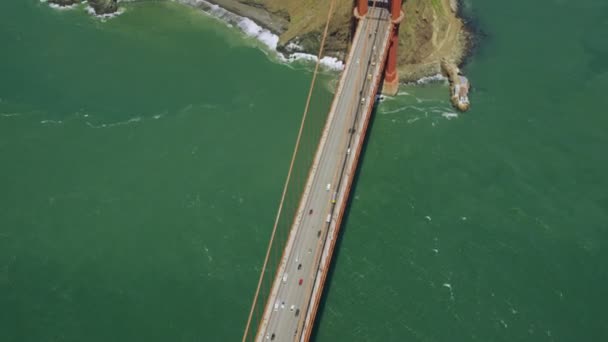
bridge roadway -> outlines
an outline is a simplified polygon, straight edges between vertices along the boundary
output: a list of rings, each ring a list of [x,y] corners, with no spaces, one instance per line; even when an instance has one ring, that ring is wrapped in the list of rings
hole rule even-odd
[[[309,339],[331,257],[364,139],[367,126],[373,107],[385,60],[391,29],[390,12],[383,8],[371,8],[366,16],[359,22],[345,69],[342,74],[307,181],[269,297],[257,332],[256,341],[305,341]]]

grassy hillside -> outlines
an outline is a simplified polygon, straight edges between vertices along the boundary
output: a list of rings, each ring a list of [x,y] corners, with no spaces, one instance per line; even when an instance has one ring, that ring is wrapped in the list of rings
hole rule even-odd
[[[297,42],[308,52],[318,51],[322,32],[327,18],[327,14],[330,6],[330,1],[307,0],[238,0],[236,1],[254,6],[263,6],[271,12],[280,15],[288,19],[289,23],[287,30],[281,33],[280,38],[280,45],[286,45],[289,41]],[[329,34],[327,42],[326,50],[328,54],[340,57],[344,57],[350,38],[350,29],[352,22],[353,0],[336,0],[336,8],[329,29]]]
[[[399,69],[402,78],[407,80],[418,79],[424,76],[440,73],[440,59],[445,58],[451,60],[458,64],[462,61],[467,47],[468,34],[465,29],[463,22],[456,15],[450,6],[450,0],[409,0],[404,5],[405,18],[400,26]]]
[[[443,57],[460,64],[466,50],[467,36],[463,23],[455,14],[456,0],[405,0],[403,6],[405,17],[400,26],[399,71],[401,80],[406,81],[413,80],[440,72],[440,61]],[[296,42],[308,52],[317,53],[331,1],[307,0],[208,0],[248,17],[260,10],[268,13],[271,18],[261,24],[272,29],[278,21],[284,23],[279,31],[280,37],[280,45],[285,46],[291,42]],[[355,0],[336,0],[337,5],[330,26],[326,49],[326,54],[344,58],[351,38]]]

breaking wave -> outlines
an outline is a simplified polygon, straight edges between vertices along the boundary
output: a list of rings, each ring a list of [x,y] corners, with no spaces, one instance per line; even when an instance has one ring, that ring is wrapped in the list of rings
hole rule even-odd
[[[59,10],[68,10],[76,8],[79,4],[66,5],[64,6],[57,4],[53,3],[49,3],[48,0],[40,0],[40,3],[47,3],[51,8]]]
[[[202,10],[212,16],[221,20],[230,26],[237,28],[246,35],[259,41],[269,49],[276,53],[280,61],[287,63],[292,63],[296,61],[306,61],[316,63],[318,59],[317,56],[300,52],[295,52],[289,55],[285,55],[277,51],[279,37],[269,30],[262,27],[250,19],[231,12],[217,5],[204,0],[176,0],[179,2]],[[320,59],[320,64],[327,69],[332,70],[342,70],[344,67],[344,62],[334,57],[327,56]],[[294,43],[289,43],[286,48],[289,50],[294,51],[302,50],[300,46]]]
[[[422,84],[437,83],[442,83],[447,82],[448,78],[441,74],[437,74],[432,76],[423,77],[416,81],[415,84],[422,85]]]
[[[63,121],[61,120],[43,120],[39,122],[42,124],[63,124]]]
[[[139,117],[134,117],[130,119],[123,121],[112,123],[104,123],[96,125],[88,121],[86,123],[89,127],[94,128],[109,128],[119,126],[126,125],[142,121],[142,117],[138,116]]]
[[[113,13],[103,14],[96,14],[95,10],[90,6],[87,6],[85,10],[86,10],[86,12],[95,17],[104,20],[111,19],[116,17],[124,13],[125,9],[121,7],[119,7],[118,11]]]
[[[459,115],[457,113],[451,112],[444,112],[440,115],[443,117],[449,120],[456,118],[458,118]]]

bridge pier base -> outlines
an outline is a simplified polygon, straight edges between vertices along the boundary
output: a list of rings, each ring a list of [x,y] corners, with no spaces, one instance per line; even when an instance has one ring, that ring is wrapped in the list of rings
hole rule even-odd
[[[383,83],[382,90],[382,94],[390,96],[394,96],[397,95],[399,87],[399,80],[397,72],[395,71],[392,75],[391,79],[389,81],[389,75],[386,75]]]

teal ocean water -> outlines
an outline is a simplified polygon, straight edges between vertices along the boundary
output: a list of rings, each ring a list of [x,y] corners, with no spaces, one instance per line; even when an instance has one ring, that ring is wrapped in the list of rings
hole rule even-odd
[[[0,341],[235,341],[241,337],[275,213],[311,77],[309,68],[279,64],[255,42],[222,23],[189,8],[166,2],[130,4],[124,14],[103,23],[80,10],[58,11],[36,0],[5,0],[0,5]],[[315,341],[607,341],[605,310],[608,300],[608,197],[607,120],[608,104],[608,5],[604,0],[513,2],[464,0],[466,12],[477,19],[486,36],[465,70],[474,86],[472,111],[457,116],[449,104],[444,83],[402,87],[399,96],[382,101],[376,112],[315,334]],[[332,98],[329,86],[336,75],[324,74],[315,94],[312,124],[320,124]]]

